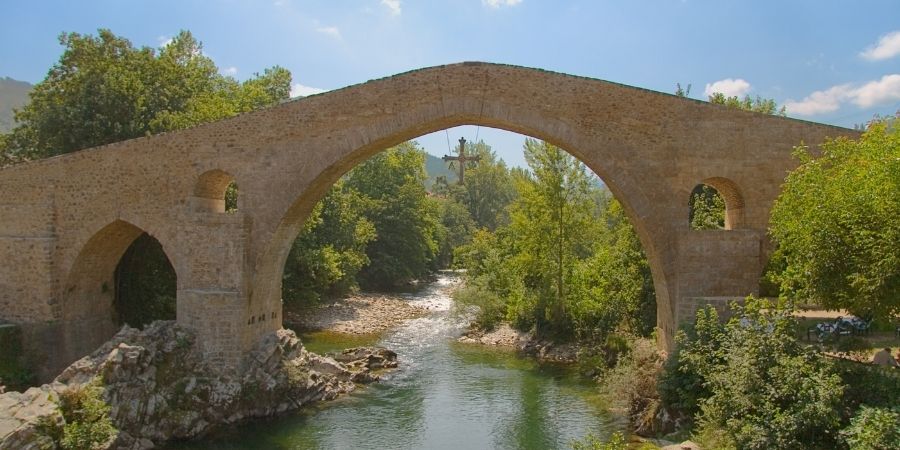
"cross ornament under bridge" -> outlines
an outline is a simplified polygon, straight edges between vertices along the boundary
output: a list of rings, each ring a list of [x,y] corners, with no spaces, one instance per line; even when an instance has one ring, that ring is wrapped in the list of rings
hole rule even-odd
[[[464,177],[466,162],[471,161],[476,162],[480,161],[480,156],[467,156],[465,152],[465,147],[466,141],[464,137],[459,138],[459,151],[458,156],[443,155],[442,160],[446,162],[455,161],[459,161],[458,176],[458,182],[460,185],[464,184]]]

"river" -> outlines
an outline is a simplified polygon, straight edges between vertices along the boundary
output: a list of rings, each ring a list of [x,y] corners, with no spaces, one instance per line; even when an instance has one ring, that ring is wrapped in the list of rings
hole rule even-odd
[[[459,280],[451,274],[443,274],[433,283],[414,293],[400,295],[412,303],[427,307],[431,312],[428,316],[407,321],[400,327],[377,338],[349,337],[326,332],[303,335],[302,340],[310,351],[322,353],[359,345],[380,345],[398,352],[399,368],[385,376],[381,382],[362,387],[350,395],[332,402],[326,402],[286,416],[253,422],[216,433],[199,441],[175,445],[173,449],[465,449],[535,449],[570,448],[570,443],[591,433],[604,438],[616,427],[605,407],[595,384],[580,378],[569,368],[539,364],[510,351],[455,342],[465,329],[465,322],[451,312],[452,301],[446,291]]]

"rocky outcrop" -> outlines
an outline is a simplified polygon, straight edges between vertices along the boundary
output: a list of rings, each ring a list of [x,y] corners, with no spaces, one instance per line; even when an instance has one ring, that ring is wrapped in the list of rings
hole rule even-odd
[[[56,405],[59,392],[93,383],[102,387],[104,400],[110,407],[109,415],[119,434],[111,444],[111,448],[146,448],[171,439],[187,439],[200,436],[217,426],[239,422],[247,418],[268,416],[295,409],[312,402],[332,399],[355,388],[356,384],[374,381],[380,378],[376,370],[396,367],[396,354],[388,350],[365,348],[350,349],[332,358],[307,352],[292,331],[281,330],[264,337],[232,372],[225,374],[215,373],[205,364],[192,334],[171,322],[155,322],[142,331],[126,327],[92,354],[72,364],[51,384],[31,389],[24,394],[8,393],[0,395],[0,448],[49,448],[40,428],[63,422]]]

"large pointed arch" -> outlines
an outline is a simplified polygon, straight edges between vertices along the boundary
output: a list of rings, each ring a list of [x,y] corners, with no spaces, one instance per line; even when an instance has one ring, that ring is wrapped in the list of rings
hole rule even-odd
[[[621,204],[637,233],[649,261],[657,298],[658,320],[661,327],[673,328],[669,292],[662,261],[661,247],[665,252],[665,246],[655,241],[643,219],[652,213],[648,208],[651,204],[631,178],[598,163],[599,159],[582,150],[587,145],[576,132],[562,122],[544,119],[537,125],[523,125],[513,119],[505,119],[482,117],[474,119],[470,116],[450,116],[426,123],[417,123],[347,152],[314,178],[309,184],[295,186],[295,200],[284,212],[274,234],[257,262],[249,306],[251,316],[281,308],[282,276],[286,260],[292,244],[300,232],[304,222],[318,202],[338,179],[354,167],[383,150],[426,134],[461,125],[478,125],[500,129],[540,139],[565,150],[584,163],[601,178]],[[609,142],[612,147],[624,144]],[[596,153],[612,152],[594,149]]]
[[[116,270],[122,257],[134,241],[146,233],[143,229],[129,222],[119,219],[108,224],[92,235],[83,246],[64,280],[60,309],[60,315],[62,339],[62,363],[66,364],[90,352],[114,335],[121,325],[118,321],[114,307],[116,292]],[[163,250],[171,266],[171,253],[167,252],[164,245]]]

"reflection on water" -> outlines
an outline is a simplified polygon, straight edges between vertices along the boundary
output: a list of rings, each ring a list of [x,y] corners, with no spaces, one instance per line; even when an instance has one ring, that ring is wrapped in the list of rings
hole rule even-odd
[[[592,432],[597,436],[607,436],[612,425],[597,394],[596,386],[579,379],[564,368],[540,365],[506,351],[462,344],[455,341],[465,326],[450,314],[451,301],[446,291],[456,280],[450,276],[443,276],[417,293],[401,294],[410,301],[433,310],[430,316],[407,321],[404,326],[383,336],[349,337],[332,333],[315,333],[302,337],[309,350],[323,352],[361,345],[382,345],[397,352],[400,368],[386,376],[382,382],[370,385],[347,397],[283,417],[255,422],[221,432],[202,441],[187,443],[172,448],[195,449],[359,449],[423,449],[568,448],[571,441]]]

